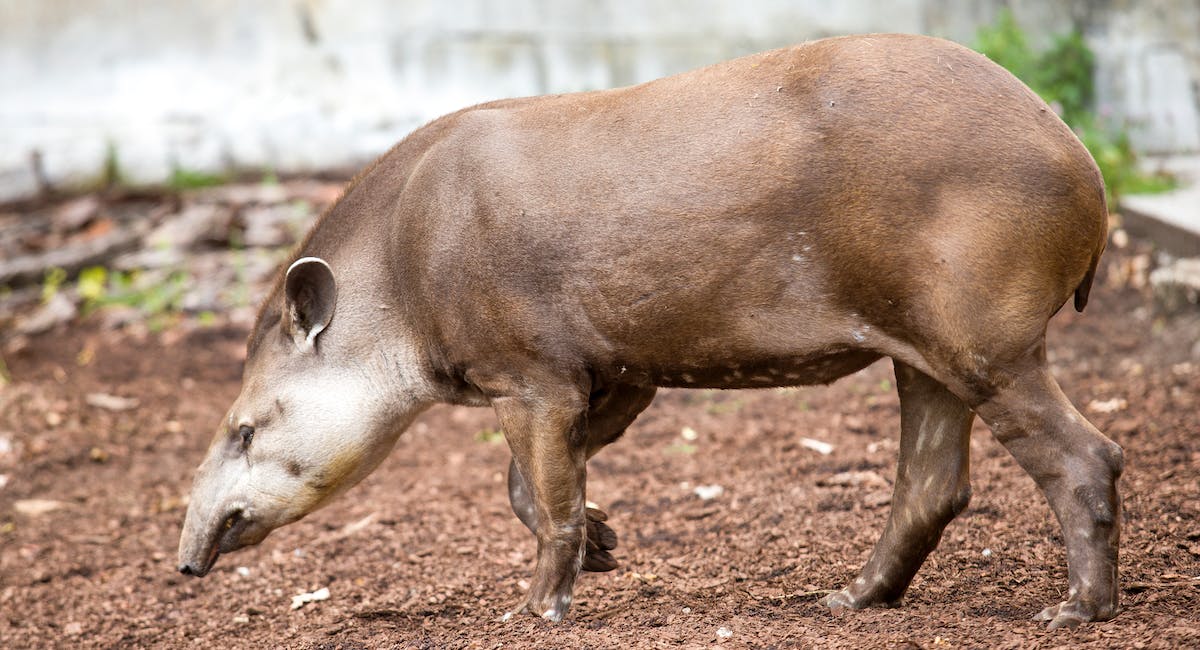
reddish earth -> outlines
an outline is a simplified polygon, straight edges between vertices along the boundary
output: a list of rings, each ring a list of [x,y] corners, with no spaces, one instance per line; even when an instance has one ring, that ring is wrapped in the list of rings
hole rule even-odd
[[[1122,558],[1122,612],[1114,621],[1050,633],[1029,617],[1065,595],[1065,559],[1058,526],[1032,482],[979,424],[972,441],[974,499],[926,563],[900,608],[832,615],[816,602],[821,594],[852,579],[884,525],[897,448],[898,408],[890,365],[882,362],[829,387],[753,392],[664,392],[621,441],[592,461],[589,497],[608,511],[620,538],[620,570],[582,576],[568,620],[557,626],[531,617],[498,623],[532,571],[534,542],[508,509],[502,476],[509,454],[489,433],[498,426],[490,411],[446,407],[430,411],[408,432],[382,468],[334,505],[274,534],[260,547],[222,558],[212,575],[200,581],[175,572],[175,549],[191,475],[220,416],[238,391],[244,331],[230,328],[164,332],[102,331],[93,317],[39,338],[6,359],[12,382],[0,390],[0,473],[8,479],[0,491],[0,647],[596,647],[988,647],[1200,647],[1200,346],[1200,313],[1157,317],[1149,294],[1118,280],[1132,253],[1113,250],[1085,315],[1064,310],[1048,335],[1056,374],[1074,403],[1127,450]],[[291,596],[325,587],[331,598],[291,610]],[[829,476],[848,471],[864,472],[860,486],[827,485]],[[123,411],[95,399],[96,392],[138,400]],[[824,456],[800,444],[802,436],[832,443],[834,452]],[[719,484],[724,492],[707,502],[693,488]],[[52,500],[41,514],[31,499]]]

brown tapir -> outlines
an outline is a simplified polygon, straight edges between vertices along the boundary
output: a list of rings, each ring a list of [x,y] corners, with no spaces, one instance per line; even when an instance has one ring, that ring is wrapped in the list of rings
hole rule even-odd
[[[586,459],[619,437],[662,387],[751,388],[827,383],[890,356],[901,401],[899,466],[890,520],[860,576],[824,601],[834,609],[896,604],[946,525],[969,502],[969,432],[976,413],[1040,486],[1062,527],[1070,570],[1067,599],[1038,614],[1054,628],[1110,618],[1116,614],[1122,450],[1088,423],[1068,401],[1046,367],[1046,321],[1070,298],[1082,310],[1107,237],[1103,179],[1088,152],[1048,106],[1014,77],[979,54],[945,40],[905,35],[867,35],[823,40],[751,56],[629,88],[494,102],[458,111],[417,130],[360,174],[314,227],[265,303],[250,338],[243,386],[198,471],[179,547],[180,571],[207,574],[218,555],[260,542],[270,531],[304,516],[370,473],[421,409],[438,402],[494,407],[512,452],[509,487],[513,510],[537,538],[537,567],[522,610],[559,621],[567,611],[578,571],[612,569],[615,538],[602,513],[585,508]]]

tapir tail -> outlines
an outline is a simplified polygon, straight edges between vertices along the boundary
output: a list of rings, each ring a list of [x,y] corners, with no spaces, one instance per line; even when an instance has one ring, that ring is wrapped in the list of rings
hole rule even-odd
[[[1091,288],[1103,249],[1103,246],[1093,257],[1089,268],[1079,285],[1076,288],[1074,294],[1074,307],[1077,312],[1082,312],[1086,306]]]
[[[1088,269],[1074,293],[1074,306],[1077,312],[1082,312],[1086,305],[1100,259],[1106,247],[1108,238],[1108,210],[1103,181],[1097,169],[1096,174],[1100,184],[1101,218],[1100,216],[1099,242]]]

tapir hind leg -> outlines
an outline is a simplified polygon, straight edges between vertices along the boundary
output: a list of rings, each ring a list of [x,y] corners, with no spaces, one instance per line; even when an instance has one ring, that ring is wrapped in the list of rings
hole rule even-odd
[[[890,606],[897,604],[926,557],[936,547],[946,526],[966,505],[970,495],[969,476],[969,435],[974,414],[968,406],[939,383],[914,368],[895,360],[894,365],[901,407],[901,431],[899,460],[891,512],[883,534],[859,576],[847,587],[826,597],[822,602],[833,609],[846,607],[856,609],[879,605]]]
[[[1066,600],[1042,611],[1036,618],[1048,621],[1051,628],[1072,627],[1087,621],[1107,620],[1116,615],[1118,607],[1117,568],[1121,503],[1116,484],[1124,466],[1122,448],[1099,432],[1071,404],[1046,368],[1043,347],[1039,347],[1024,368],[1010,370],[1010,380],[974,408],[1025,471],[1030,474],[1046,497],[1061,526],[1067,551],[1069,588]]]
[[[626,429],[652,401],[656,391],[654,387],[619,384],[591,396],[586,421],[587,449],[586,454],[589,459],[602,448],[618,439]],[[617,534],[606,524],[607,514],[589,506],[586,510],[587,535],[582,570],[597,572],[613,570],[619,565],[610,552],[617,547]],[[510,501],[513,511],[526,527],[536,535],[538,522],[530,488],[513,459],[508,470],[508,485]]]

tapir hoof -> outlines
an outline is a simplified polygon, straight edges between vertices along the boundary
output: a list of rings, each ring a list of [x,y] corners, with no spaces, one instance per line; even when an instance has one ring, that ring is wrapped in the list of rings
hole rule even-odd
[[[616,568],[620,565],[610,552],[617,547],[618,540],[615,532],[605,522],[608,516],[603,511],[589,507],[586,511],[586,519],[587,537],[585,549],[585,555],[581,566],[582,570],[592,572],[606,572]]]
[[[1033,620],[1048,621],[1048,629],[1075,628],[1086,622],[1109,620],[1116,615],[1115,608],[1090,606],[1081,602],[1068,600],[1047,608],[1035,616]]]
[[[826,606],[834,613],[840,613],[845,610],[859,610],[871,607],[894,608],[900,606],[902,598],[887,598],[877,594],[864,593],[857,596],[851,593],[850,587],[829,594],[821,599],[820,603]]]

